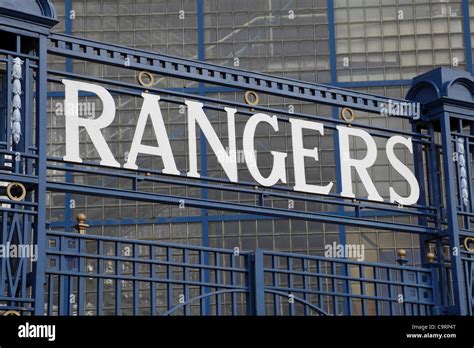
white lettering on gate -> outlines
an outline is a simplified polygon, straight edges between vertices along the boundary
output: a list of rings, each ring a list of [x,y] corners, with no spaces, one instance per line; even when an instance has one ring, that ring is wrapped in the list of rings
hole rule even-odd
[[[170,174],[179,175],[180,173],[176,166],[171,147],[166,131],[159,103],[160,97],[156,95],[152,95],[147,93],[142,93],[143,103],[137,124],[127,162],[124,166],[126,168],[133,169],[137,169],[136,160],[139,153],[147,154],[157,156],[161,156],[164,166],[163,173]],[[158,144],[158,147],[141,144],[147,121],[149,115],[150,117]]]
[[[205,136],[215,154],[219,154],[218,160],[229,178],[232,182],[238,182],[237,173],[236,142],[235,131],[235,117],[236,109],[226,107],[228,126],[228,138],[229,140],[228,153],[220,141],[216,132],[210,123],[203,110],[203,104],[198,102],[186,100],[185,103],[188,107],[188,132],[189,160],[190,168],[188,172],[188,176],[195,177],[201,177],[197,170],[197,151],[196,146],[197,142],[196,135],[196,124],[199,124],[201,130]]]
[[[248,120],[244,129],[243,139],[243,143],[245,158],[249,171],[258,184],[265,186],[270,187],[276,184],[281,180],[282,184],[287,182],[286,176],[285,161],[287,155],[286,153],[271,151],[274,161],[272,170],[270,174],[267,178],[263,177],[257,166],[254,141],[256,129],[259,123],[264,122],[268,123],[276,131],[278,131],[278,121],[276,116],[271,117],[267,115],[259,113],[252,116]]]
[[[109,92],[103,87],[98,85],[63,79],[62,81],[65,86],[65,104],[74,106],[65,109],[66,145],[66,154],[63,159],[67,161],[82,163],[79,148],[79,128],[84,127],[101,158],[101,165],[116,167],[120,167],[120,163],[116,161],[108,145],[101,132],[101,129],[105,128],[111,124],[115,117],[115,103],[113,98]],[[79,90],[89,92],[96,94],[103,104],[103,110],[101,115],[95,119],[79,118],[78,102],[79,94]]]
[[[295,185],[294,188],[297,191],[316,193],[323,194],[328,194],[333,186],[332,182],[325,186],[310,185],[306,183],[305,157],[310,157],[318,161],[319,158],[318,153],[318,147],[310,150],[303,147],[303,135],[302,133],[303,129],[310,129],[318,131],[322,136],[324,133],[323,124],[299,119],[290,119],[292,134],[292,139],[294,162]]]
[[[101,159],[100,164],[105,166],[120,167],[101,132],[112,123],[115,117],[115,103],[111,94],[103,87],[93,84],[63,79],[65,87],[65,104],[72,107],[65,108],[66,148],[65,161],[82,163],[79,146],[79,132],[81,127],[85,129]],[[143,154],[162,157],[164,174],[181,175],[175,161],[159,104],[160,96],[147,93],[142,93],[143,102],[131,146],[123,168],[138,170],[137,160],[138,154]],[[224,147],[203,109],[204,104],[186,99],[187,113],[189,165],[187,176],[199,178],[197,158],[197,146],[196,125],[198,125],[223,169],[231,182],[238,182],[237,154],[235,124],[236,109],[226,107],[227,119],[228,146]],[[337,126],[341,164],[341,197],[355,198],[353,190],[352,169],[357,173],[367,192],[369,200],[383,201],[368,172],[377,159],[377,146],[371,135],[364,130],[351,127]],[[243,151],[248,170],[256,182],[263,186],[270,187],[279,183],[287,183],[286,164],[287,154],[279,151],[270,151],[273,158],[273,164],[269,175],[264,177],[258,167],[254,142],[256,130],[260,123],[268,123],[275,132],[279,132],[277,116],[258,113],[249,118],[244,128],[243,141]],[[326,195],[330,193],[334,185],[333,181],[324,186],[308,184],[306,176],[305,159],[319,161],[318,148],[309,149],[304,147],[303,138],[303,130],[312,130],[324,136],[324,127],[322,123],[294,118],[290,118],[293,153],[295,191],[307,192]],[[406,197],[400,196],[393,187],[389,188],[390,202],[405,205],[415,205],[420,195],[420,189],[415,176],[395,155],[394,148],[398,143],[404,146],[413,154],[412,139],[396,135],[389,138],[386,145],[386,152],[389,163],[407,182],[410,188],[410,194]],[[79,90],[95,94],[103,104],[102,114],[93,119],[80,117],[78,106]],[[350,152],[350,137],[357,137],[365,142],[367,154],[361,159],[352,158]],[[157,140],[157,146],[153,146],[142,144],[144,133],[149,117]]]
[[[368,194],[368,199],[376,201],[383,201],[383,199],[376,190],[375,186],[368,173],[368,169],[375,163],[377,155],[377,148],[374,139],[364,130],[341,126],[337,126],[339,138],[339,144],[341,156],[341,167],[342,189],[341,196],[348,197],[354,197],[352,181],[352,168],[354,168],[359,176]],[[362,159],[355,159],[350,157],[349,136],[359,137],[364,141],[367,146],[367,155]]]

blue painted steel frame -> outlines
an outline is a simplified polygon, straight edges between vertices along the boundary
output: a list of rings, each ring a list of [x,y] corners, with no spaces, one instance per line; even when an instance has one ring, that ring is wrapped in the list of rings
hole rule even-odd
[[[330,85],[346,88],[380,87],[393,86],[410,86],[412,80],[392,80],[372,81],[350,82],[338,82],[337,75],[336,46],[334,12],[334,0],[327,0],[329,40],[330,66],[331,79]],[[462,0],[463,26],[465,49],[466,67],[469,72],[473,73],[472,66],[472,49],[470,29],[469,0]],[[204,21],[203,20],[204,13],[203,4],[203,0],[196,0],[198,29],[198,60],[205,61]],[[196,93],[203,95],[210,93],[240,92],[241,90],[237,88],[207,86],[203,83],[200,83],[198,88],[187,88],[185,92],[190,93]],[[70,230],[74,222],[69,205],[69,200],[70,194],[67,192],[65,200],[65,216],[64,223],[54,223],[53,225],[58,227],[63,225],[66,230]],[[72,34],[72,24],[69,14],[72,9],[73,0],[65,0],[65,34]],[[206,210],[202,209],[201,223],[203,224],[203,245],[208,245],[208,226]],[[178,221],[191,223],[198,221],[193,217],[180,217]],[[66,58],[66,71],[72,72],[72,59]],[[63,96],[63,92],[49,92],[48,97],[59,97]],[[96,222],[96,225],[110,226],[110,222],[104,219],[102,223]],[[201,165],[204,171],[206,169],[205,163],[207,159],[203,156]],[[237,216],[236,220],[246,220],[246,217],[238,218]],[[206,147],[205,141],[201,145],[202,149]],[[255,217],[255,219],[266,219],[266,217]],[[137,224],[148,223],[144,222],[137,221]],[[203,196],[207,190],[202,189]],[[336,115],[336,111],[333,111],[333,115]],[[184,91],[183,89],[175,89],[177,90]],[[127,223],[126,219],[123,223]]]
[[[53,53],[66,56],[66,73],[72,73],[72,57],[78,57],[105,62],[107,61],[99,56],[103,50],[112,50],[114,57],[116,52],[109,45],[79,40],[59,35],[52,35],[52,42],[58,46],[47,48],[50,43],[45,35],[39,35],[38,94],[37,102],[38,120],[38,176],[37,180],[38,210],[38,229],[35,237],[41,254],[46,251],[45,210],[47,189],[70,193],[98,194],[106,196],[122,194],[125,198],[174,203],[174,197],[156,195],[152,197],[144,193],[105,189],[97,189],[90,187],[81,187],[72,183],[59,183],[47,182],[48,159],[46,155],[46,138],[47,73],[46,58],[48,49]],[[301,99],[308,99],[307,90],[315,89],[315,101],[326,103],[333,106],[333,117],[337,118],[336,105],[350,105],[357,109],[374,111],[379,103],[385,99],[373,96],[333,89],[328,86],[312,85],[301,82],[238,71],[236,81],[244,88],[252,85],[264,91],[290,97],[296,97],[300,94]],[[448,195],[447,210],[448,226],[446,231],[451,248],[459,248],[459,231],[457,223],[457,206],[455,194]],[[264,252],[257,250],[254,261],[258,266],[250,284],[257,287],[255,298],[257,313],[265,313],[264,304],[264,277],[256,271],[264,269]],[[194,67],[191,62],[190,69],[195,69],[196,74],[187,75],[189,78],[199,80],[199,87],[195,92],[202,96],[209,91],[203,82],[209,80],[203,72],[219,73],[219,79],[225,80],[224,74],[234,74],[228,69],[216,67],[204,64]],[[466,314],[466,305],[463,300],[460,259],[455,259],[452,266],[455,277],[453,284],[456,302],[451,314]],[[43,314],[44,289],[41,285],[45,279],[46,260],[38,260],[35,271],[35,314]],[[330,43],[331,78],[333,85],[342,85],[337,82],[337,75],[335,51],[335,33],[333,0],[328,0],[328,15]],[[201,200],[189,199],[192,205],[202,208],[199,220],[203,225],[203,244],[208,243],[208,224],[210,220],[207,213],[207,205],[201,203],[207,199],[207,187],[201,186]],[[469,31],[469,8],[467,0],[463,0],[463,6],[467,69],[472,72],[471,45]],[[449,114],[441,116],[442,145],[445,158],[451,151],[451,132]],[[203,10],[203,0],[198,0],[198,44],[199,60],[205,61]],[[454,184],[456,177],[450,162],[445,160],[443,169],[447,180],[447,192],[453,193],[457,190]],[[164,56],[163,67],[171,75],[177,75],[178,66],[187,64],[184,60],[176,59],[176,63],[170,64]],[[122,55],[138,57],[138,64],[148,63],[147,59],[155,59],[146,56],[142,58],[138,50],[119,48]],[[84,56],[71,49],[68,56],[68,43],[73,47],[84,45],[99,46],[90,50],[86,49]],[[212,208],[238,211],[241,206],[222,203],[212,203]],[[412,228],[404,226],[406,232],[425,232],[434,236],[440,226],[435,229]],[[201,314],[210,313],[210,302],[207,296],[202,296]],[[360,221],[356,225],[377,228],[388,228],[381,223]],[[278,212],[282,217],[311,219],[311,214],[286,214]],[[368,82],[364,86],[402,84],[407,81],[390,81],[385,84],[381,82]],[[72,29],[68,14],[72,4],[71,0],[66,0],[66,19],[70,22],[66,26],[66,32]],[[68,277],[60,281],[60,288],[68,293],[71,286]],[[287,273],[292,273],[294,269],[290,259],[293,255],[277,254],[288,258]],[[201,264],[208,265],[209,261],[207,253],[200,253]],[[202,279],[209,281],[209,271],[205,268],[200,271]],[[339,234],[341,243],[345,240],[345,228],[340,224]],[[207,165],[206,156],[201,156],[203,174],[206,175]],[[98,307],[102,308],[101,290],[98,284]],[[271,212],[259,207],[254,212],[271,215]],[[344,313],[349,313],[351,306],[344,300]],[[201,136],[201,147],[205,154],[206,140]],[[69,211],[66,225],[71,222],[69,204],[65,204]],[[336,222],[331,216],[325,216],[323,221]],[[345,213],[340,209],[333,215],[340,217]],[[203,295],[209,294],[205,285],[201,291]],[[294,289],[290,275],[288,289]],[[340,169],[337,165],[336,176],[340,180]],[[63,311],[70,306],[64,302],[61,307]],[[334,96],[332,102],[326,98],[326,94]],[[276,87],[278,92],[270,91],[267,87]],[[18,175],[18,180],[24,182],[28,180]],[[334,303],[334,313],[338,313],[337,303]],[[228,79],[219,83],[231,85]],[[343,276],[347,276],[347,268],[343,268]],[[133,275],[138,276],[135,264]],[[213,92],[220,91],[219,87],[214,87]],[[103,250],[99,247],[98,253],[102,256]],[[135,301],[134,313],[139,306]],[[138,293],[134,281],[134,294]],[[290,314],[294,314],[294,308],[290,307]],[[349,86],[355,87],[361,85],[356,83]],[[17,178],[15,175],[10,175],[12,180]],[[347,285],[342,293],[347,293]],[[366,309],[362,301],[363,313]],[[100,270],[102,261],[98,260]],[[331,268],[333,275],[337,270]],[[433,298],[437,298],[435,290]],[[359,267],[371,266],[366,264]],[[136,248],[133,255],[137,254]]]

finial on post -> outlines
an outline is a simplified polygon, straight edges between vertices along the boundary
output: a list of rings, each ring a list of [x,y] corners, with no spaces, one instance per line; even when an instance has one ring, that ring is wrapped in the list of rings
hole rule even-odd
[[[406,250],[404,249],[399,249],[400,250],[397,250],[398,259],[397,257],[396,262],[401,266],[402,266],[408,263],[408,260],[406,258]]]
[[[427,262],[431,264],[435,262],[436,258],[435,254],[431,252],[429,252],[428,254],[427,252],[426,259],[427,257]]]
[[[74,227],[80,235],[81,234],[86,234],[86,231],[89,226],[89,225],[85,223],[86,219],[86,215],[82,213],[81,213],[77,215],[77,223]]]

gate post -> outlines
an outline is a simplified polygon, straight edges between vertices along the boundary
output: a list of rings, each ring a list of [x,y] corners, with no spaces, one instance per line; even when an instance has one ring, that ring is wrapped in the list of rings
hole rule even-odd
[[[24,188],[25,194],[18,197],[6,197],[11,201],[2,206],[0,236],[4,242],[8,235],[15,235],[13,242],[33,244],[36,248],[37,260],[22,259],[15,263],[16,269],[15,280],[24,286],[15,288],[10,285],[9,293],[12,298],[21,298],[32,297],[34,301],[34,308],[27,307],[21,300],[7,300],[7,306],[20,306],[24,312],[34,310],[35,315],[42,315],[44,311],[44,303],[46,222],[47,126],[47,59],[48,38],[51,28],[58,23],[54,7],[48,0],[0,0],[0,34],[2,38],[0,42],[1,55],[8,60],[5,64],[6,91],[1,97],[6,99],[6,107],[0,118],[0,180],[4,185],[13,184]],[[9,274],[0,272],[0,302],[2,302],[3,288]],[[26,293],[25,289],[31,285],[32,289]]]
[[[253,291],[254,309],[254,314],[260,316],[265,315],[265,301],[264,284],[265,286],[264,277],[264,253],[262,249],[256,249],[254,256],[254,277],[253,288],[249,291]]]
[[[471,165],[474,140],[474,80],[471,74],[462,70],[446,68],[437,68],[413,79],[412,86],[406,98],[422,105],[422,115],[420,120],[414,122],[416,127],[430,135],[432,139],[427,159],[430,192],[428,197],[430,205],[439,207],[435,220],[429,223],[439,225],[442,234],[420,238],[421,250],[425,250],[425,242],[434,244],[437,251],[437,262],[431,266],[439,268],[439,284],[433,284],[442,290],[443,294],[440,299],[441,314],[465,315],[472,313],[471,302],[467,289],[471,288],[473,280],[468,277],[462,260],[469,251],[464,245],[464,239],[474,237],[473,193]],[[443,256],[446,245],[449,247],[449,255]],[[424,264],[426,255],[422,253],[421,257]]]

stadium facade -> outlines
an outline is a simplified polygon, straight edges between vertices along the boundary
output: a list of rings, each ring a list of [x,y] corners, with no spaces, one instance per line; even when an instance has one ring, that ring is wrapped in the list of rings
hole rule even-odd
[[[42,257],[38,263],[2,261],[0,300],[6,311],[52,315],[187,314],[255,314],[384,315],[473,314],[474,273],[472,179],[473,110],[472,45],[474,6],[467,1],[228,0],[158,1],[37,0],[34,5],[0,0],[2,90],[1,111],[5,121],[0,126],[2,153],[2,238],[5,243],[35,242]],[[165,156],[139,155],[132,159],[138,170],[128,167],[116,168],[104,159],[106,151],[120,164],[129,163],[146,95],[160,95],[159,111],[179,175],[166,172]],[[202,127],[192,149],[189,99],[203,103],[205,116],[225,150],[219,153]],[[263,177],[270,176],[277,160],[275,152],[287,154],[278,185],[259,185],[248,165],[252,153]],[[92,128],[78,127],[76,148],[71,144],[71,115],[92,121],[113,113],[95,141]],[[275,117],[276,125],[262,124],[253,131],[254,151],[246,151],[245,133],[250,116],[261,113]],[[164,137],[157,137],[157,126],[148,120],[139,141],[148,149],[161,145]],[[364,176],[350,168],[344,173],[344,161],[369,158],[369,147],[376,150]],[[415,188],[394,163],[394,157],[415,176],[420,189],[414,203],[408,200]],[[237,181],[231,179],[224,163],[233,146]],[[309,121],[301,132],[301,145],[295,141],[294,119]],[[362,128],[375,145],[354,134],[343,143],[343,132],[354,132]],[[67,87],[77,81],[83,82],[75,99],[68,99]],[[393,137],[411,140],[394,148],[391,156],[386,142]],[[229,110],[236,109],[234,135],[229,125]],[[327,257],[328,250],[342,247],[346,254]],[[108,102],[92,86],[101,86],[113,102]],[[190,157],[197,151],[197,179]],[[309,192],[298,189],[302,173]],[[83,163],[68,155],[68,145]],[[327,194],[313,194],[320,187],[328,188]],[[292,153],[297,144],[305,155]],[[354,195],[347,195],[347,177]],[[313,124],[325,124],[324,133]]]

